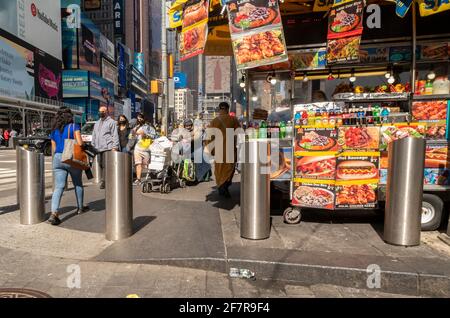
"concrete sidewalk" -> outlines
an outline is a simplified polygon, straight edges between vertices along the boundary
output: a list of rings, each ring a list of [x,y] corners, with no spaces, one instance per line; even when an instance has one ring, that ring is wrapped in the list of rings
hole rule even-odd
[[[103,262],[167,265],[227,274],[230,267],[246,268],[255,272],[257,280],[295,282],[303,286],[327,284],[344,286],[349,288],[368,289],[368,265],[377,265],[380,271],[381,286],[377,291],[418,296],[450,297],[450,249],[436,238],[438,232],[422,233],[422,244],[417,247],[405,248],[385,244],[382,239],[382,220],[372,211],[344,212],[322,212],[313,210],[305,213],[302,223],[295,225],[284,224],[280,215],[272,215],[271,238],[260,241],[251,241],[239,238],[239,184],[234,184],[231,190],[232,199],[222,200],[215,194],[212,183],[204,183],[194,187],[175,190],[167,195],[156,193],[142,195],[137,187],[134,193],[134,236],[119,242],[109,242],[104,239],[104,192],[93,185],[86,186],[86,201],[93,210],[82,215],[75,215],[76,205],[73,191],[65,193],[62,203],[63,211],[63,222],[58,228],[45,223],[33,226],[21,226],[14,195],[0,198],[0,247],[47,257],[54,257],[87,262]]]

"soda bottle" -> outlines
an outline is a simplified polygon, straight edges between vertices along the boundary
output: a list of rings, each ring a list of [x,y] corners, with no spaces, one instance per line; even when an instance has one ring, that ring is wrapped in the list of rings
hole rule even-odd
[[[319,109],[318,108],[315,114],[315,126],[317,127],[321,127],[322,123],[322,117],[321,113]]]
[[[380,105],[378,104],[376,104],[373,110],[373,120],[374,118],[373,122],[376,124],[380,124]]]
[[[259,128],[258,138],[263,139],[267,138],[267,125],[265,121],[262,121]]]
[[[290,121],[287,122],[286,131],[286,137],[288,138],[292,138],[293,129],[292,124],[292,122]]]
[[[307,111],[303,111],[302,114],[302,119],[301,117],[302,125],[306,125],[304,126],[308,125],[309,121],[308,120],[308,115]]]
[[[301,124],[301,116],[300,112],[297,112],[294,117],[294,122],[295,126],[300,126]]]
[[[381,113],[381,117],[383,118],[383,122],[386,123],[388,122],[389,111],[387,107],[384,107]]]
[[[284,121],[281,121],[279,125],[280,132],[279,137],[283,139],[284,138],[286,138],[286,125]]]

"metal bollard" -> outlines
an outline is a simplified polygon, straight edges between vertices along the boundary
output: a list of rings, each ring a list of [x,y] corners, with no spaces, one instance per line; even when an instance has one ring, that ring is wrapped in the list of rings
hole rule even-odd
[[[266,139],[246,140],[244,146],[246,157],[242,165],[241,178],[241,221],[240,234],[243,238],[255,240],[265,239],[270,236],[270,163],[269,156],[270,142]]]
[[[131,155],[115,151],[110,151],[105,154],[105,163],[106,213],[106,239],[114,241],[126,238],[133,234],[133,213],[132,184]]]
[[[21,206],[20,205],[20,189],[21,173],[20,175],[21,168],[20,164],[22,156],[20,154],[21,149],[24,150],[26,149],[22,148],[24,147],[18,146],[16,148],[16,195],[17,205]]]
[[[20,223],[24,225],[30,225],[39,223],[44,221],[45,215],[45,191],[44,168],[44,155],[33,151],[29,151],[19,146],[19,162],[20,180],[19,184],[20,212]]]
[[[101,181],[102,173],[100,163],[100,155],[96,155],[94,158],[93,163],[93,167],[94,181],[92,181],[96,184],[99,184]]]
[[[415,246],[420,244],[422,204],[423,194],[423,178],[426,142],[423,138],[417,138],[409,137],[404,139],[396,140],[389,144],[389,165],[386,196],[386,204],[384,228],[384,240],[388,243],[395,245],[408,246]]]

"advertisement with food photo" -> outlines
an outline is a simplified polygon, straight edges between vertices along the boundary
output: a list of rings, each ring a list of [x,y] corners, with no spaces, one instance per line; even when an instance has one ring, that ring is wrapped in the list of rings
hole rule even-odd
[[[334,203],[335,199],[334,192],[334,184],[331,183],[327,184],[323,183],[297,182],[294,185],[294,191],[292,199],[292,204],[295,206],[307,207],[327,209],[334,209]]]
[[[184,29],[208,18],[209,0],[191,0],[187,2],[183,11],[182,25],[183,29]]]
[[[336,129],[330,128],[301,128],[297,130],[295,142],[295,151],[337,151]]]
[[[410,124],[404,123],[406,124],[397,124],[390,126],[381,126],[381,139],[380,150],[385,150],[388,148],[388,144],[393,141],[396,140],[412,136],[418,138],[423,138],[425,133],[426,127],[424,124],[416,124],[414,123]]]
[[[278,1],[270,0],[248,0],[244,1],[240,0],[232,0],[227,3],[228,14],[231,34],[233,34],[265,26],[281,24],[281,17],[278,4]]]
[[[427,185],[450,185],[450,170],[448,169],[441,169],[425,168],[424,171],[424,184]]]
[[[333,154],[328,156],[306,156],[296,159],[296,177],[307,179],[320,179],[324,180],[328,179],[335,180],[336,158]]]
[[[450,167],[449,159],[448,154],[448,144],[429,144],[427,143],[425,155],[425,168],[445,168]]]
[[[271,160],[271,171],[270,180],[291,180],[292,176],[291,172],[292,152],[292,147],[281,147],[279,150],[279,158],[278,162],[273,162],[277,160]]]
[[[426,102],[419,101],[413,102],[412,107],[412,114],[414,120],[446,120],[447,116],[447,100],[438,100],[436,101],[424,101]]]
[[[436,44],[422,45],[421,48],[421,60],[431,60],[448,59],[449,55],[448,54],[448,44],[446,43],[434,43]]]
[[[446,140],[447,138],[447,126],[445,122],[443,123],[428,123],[427,126],[425,134],[427,140]]]
[[[381,168],[379,169],[386,169],[388,168],[389,162],[388,153],[386,152],[382,152],[381,154],[379,167]]]
[[[331,39],[327,41],[327,64],[339,63],[344,62],[355,62],[359,60],[359,51],[361,36],[354,36],[356,37],[351,37],[339,39]]]
[[[238,70],[255,67],[287,61],[288,59],[284,36],[283,32],[281,28],[277,28],[277,29],[254,33],[243,36],[243,37],[232,40],[233,48]]]
[[[337,162],[336,171],[336,180],[359,180],[378,179],[378,170],[379,156],[347,156],[338,156],[336,162]]]
[[[374,184],[365,184],[343,185],[336,185],[336,208],[375,208],[377,204],[377,184],[373,183]]]
[[[338,144],[340,149],[347,150],[378,150],[380,141],[380,127],[339,127],[339,131]]]
[[[180,52],[181,56],[180,60],[183,61],[194,56],[198,55],[203,53],[206,41],[207,34],[208,28],[206,23],[197,26],[181,33],[180,38]]]
[[[328,24],[328,33],[327,38],[332,39],[352,36],[361,35],[363,31],[363,19],[364,0],[357,0],[352,2],[341,5],[333,6],[329,13]]]

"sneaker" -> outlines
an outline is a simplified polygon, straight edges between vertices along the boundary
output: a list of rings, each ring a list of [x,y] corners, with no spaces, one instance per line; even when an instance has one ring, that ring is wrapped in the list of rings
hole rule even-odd
[[[49,219],[48,218],[48,222],[52,225],[56,225],[55,226],[60,224],[61,222],[61,221],[57,215],[53,213],[52,213]]]
[[[81,214],[89,211],[91,209],[87,206],[82,207],[81,209],[77,209],[77,214]]]
[[[141,181],[137,179],[133,182],[133,186],[140,186],[141,185]]]

